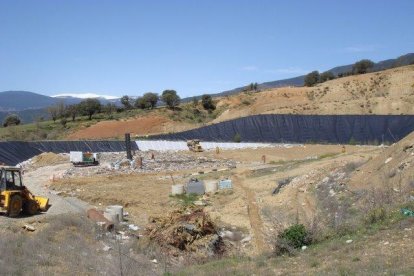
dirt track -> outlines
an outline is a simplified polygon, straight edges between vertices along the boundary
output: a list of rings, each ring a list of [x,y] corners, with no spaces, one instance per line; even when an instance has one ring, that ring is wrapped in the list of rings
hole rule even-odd
[[[51,182],[50,178],[53,174],[57,175],[65,170],[72,165],[68,164],[64,164],[62,165],[41,167],[29,172],[23,174],[23,182],[34,195],[48,197],[50,206],[49,210],[45,213],[42,213],[35,216],[38,218],[69,213],[80,213],[84,214],[89,206],[86,202],[74,197],[64,197],[60,196],[53,191],[49,189],[50,182]],[[5,216],[0,216],[0,220],[20,221],[23,218],[23,222],[27,220],[31,220],[34,218],[32,217],[9,218]]]

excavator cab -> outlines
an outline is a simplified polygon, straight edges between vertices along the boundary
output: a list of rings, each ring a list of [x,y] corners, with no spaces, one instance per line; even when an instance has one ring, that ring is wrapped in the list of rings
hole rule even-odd
[[[35,196],[23,185],[22,176],[20,168],[16,167],[0,166],[0,211],[4,212],[11,217],[15,217],[19,215],[22,211],[28,215],[33,215],[41,211],[47,211],[49,205],[48,198],[41,197]]]

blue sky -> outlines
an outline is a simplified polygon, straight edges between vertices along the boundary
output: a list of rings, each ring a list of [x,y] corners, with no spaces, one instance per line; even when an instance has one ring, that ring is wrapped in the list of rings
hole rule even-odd
[[[241,86],[251,82],[262,82],[297,76],[313,70],[325,70],[335,66],[352,63],[359,59],[369,58],[375,61],[391,58],[414,51],[414,0],[321,1],[231,0],[204,1],[192,0],[147,1],[63,0],[0,0],[0,91],[11,90],[25,90],[50,95],[65,93],[92,93],[116,95],[140,95],[148,91],[161,92],[166,89],[175,89],[182,97],[217,92]]]

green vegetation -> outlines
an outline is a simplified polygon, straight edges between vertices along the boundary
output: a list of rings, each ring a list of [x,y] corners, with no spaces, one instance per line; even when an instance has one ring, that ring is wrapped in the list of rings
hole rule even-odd
[[[87,115],[89,120],[91,120],[93,115],[100,112],[102,107],[100,101],[97,99],[86,99],[79,103],[79,109],[82,115]]]
[[[367,59],[363,59],[355,63],[352,68],[352,73],[356,75],[359,74],[364,74],[369,72],[374,66],[374,62],[371,62],[373,61]]]
[[[305,86],[311,87],[319,83],[320,75],[318,71],[312,71],[312,72],[306,75],[305,78],[304,82]]]
[[[13,114],[8,116],[7,116],[4,121],[3,124],[4,127],[12,126],[16,126],[20,124],[21,122],[20,118],[17,115]]]
[[[204,109],[209,111],[210,112],[216,109],[216,107],[213,101],[211,96],[206,94],[205,94],[203,95],[202,96],[202,100],[201,98],[202,105]]]
[[[236,133],[233,139],[234,142],[239,143],[241,142],[241,135],[238,133]]]
[[[319,83],[323,83],[327,81],[332,80],[338,77],[343,77],[353,75],[364,74],[370,72],[374,66],[376,64],[370,60],[366,59],[364,59],[357,62],[352,66],[352,70],[350,72],[340,73],[336,76],[332,72],[328,71],[321,73],[321,74],[317,71],[313,71],[308,74],[305,76],[304,85],[310,87],[311,87]]]
[[[184,194],[182,195],[177,195],[173,196],[171,195],[170,197],[175,199],[179,201],[183,206],[187,206],[194,205],[194,202],[198,200],[199,198],[200,197],[196,194]]]
[[[328,72],[322,72],[324,73],[320,74],[319,82],[321,83],[331,80],[335,79],[335,75],[331,72],[327,71]]]
[[[123,105],[126,110],[131,109],[132,109],[132,100],[129,96],[125,95],[122,97],[121,98],[121,104]]]
[[[180,98],[175,90],[164,90],[161,97],[162,100],[169,108],[174,110],[175,108],[179,106],[181,98],[180,100]]]
[[[293,249],[297,249],[303,247],[301,246],[310,245],[311,241],[310,235],[307,230],[303,224],[295,224],[283,230],[278,236],[275,248],[275,255],[281,255],[286,253],[293,254]]]

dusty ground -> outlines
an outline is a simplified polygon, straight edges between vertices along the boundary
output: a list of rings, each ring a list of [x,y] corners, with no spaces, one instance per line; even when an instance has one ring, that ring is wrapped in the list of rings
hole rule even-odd
[[[162,216],[186,203],[182,199],[169,196],[174,177],[174,183],[185,183],[193,176],[203,180],[217,180],[229,176],[233,181],[233,190],[202,197],[207,204],[205,209],[221,231],[230,231],[241,234],[238,239],[229,241],[234,245],[228,253],[237,256],[253,256],[255,262],[247,261],[241,264],[236,261],[226,265],[226,269],[212,273],[224,276],[223,271],[252,271],[259,261],[263,263],[258,269],[263,274],[282,273],[301,273],[299,262],[305,263],[307,273],[336,273],[353,270],[336,264],[343,261],[350,264],[358,261],[359,271],[400,271],[395,269],[403,260],[413,263],[409,257],[393,258],[393,252],[400,249],[410,253],[409,240],[413,232],[408,224],[399,229],[387,228],[381,233],[355,234],[349,238],[356,242],[347,245],[343,239],[328,241],[295,258],[280,258],[268,261],[259,256],[272,252],[276,235],[283,229],[297,222],[310,226],[318,218],[320,223],[327,226],[334,222],[335,229],[342,230],[341,208],[356,206],[361,209],[355,213],[366,212],[359,197],[354,196],[374,186],[369,181],[376,183],[380,178],[366,178],[367,171],[382,171],[390,181],[395,177],[388,177],[394,169],[404,182],[412,181],[411,159],[414,142],[411,135],[400,143],[387,148],[368,146],[346,146],[344,153],[342,145],[295,145],[290,148],[273,148],[233,150],[223,150],[218,154],[214,151],[190,154],[210,160],[216,159],[231,160],[238,166],[221,171],[211,171],[203,165],[199,168],[193,164],[184,170],[186,159],[180,165],[180,170],[168,172],[132,172],[117,174],[104,174],[80,177],[76,173],[64,179],[51,180],[51,175],[61,175],[68,170],[73,170],[66,160],[47,154],[37,157],[24,176],[25,183],[34,193],[50,197],[52,206],[48,213],[31,218],[13,219],[0,217],[0,221],[5,222],[3,231],[12,225],[16,227],[69,213],[82,214],[89,205],[103,210],[107,205],[121,204],[129,214],[128,220],[144,229],[151,216]],[[369,265],[380,256],[388,261],[379,268]],[[277,193],[273,194],[278,182],[287,179],[291,181]],[[55,160],[57,165],[43,166],[45,160]],[[193,267],[183,272],[193,274]],[[176,154],[179,159],[180,153],[170,153],[172,159]],[[345,257],[352,251],[354,257]],[[209,274],[204,270],[200,270],[200,274]],[[174,265],[170,264],[171,269],[177,270]],[[139,234],[146,234],[140,229]]]
[[[219,179],[225,177],[231,177],[234,183],[234,188],[231,192],[221,193],[207,197],[207,211],[219,226],[229,229],[235,229],[242,232],[244,236],[252,236],[252,242],[243,246],[242,251],[250,255],[256,255],[273,250],[270,241],[283,226],[290,225],[296,218],[298,212],[300,221],[307,223],[314,217],[316,209],[314,195],[309,192],[316,183],[321,180],[331,171],[350,162],[365,161],[382,151],[381,147],[357,146],[347,146],[345,154],[341,145],[298,145],[291,148],[248,149],[235,151],[225,150],[217,154],[213,151],[196,154],[208,158],[233,160],[238,162],[236,169],[219,172],[212,172],[199,175],[198,178],[205,180]],[[169,196],[172,182],[170,173],[164,172],[134,173],[122,175],[105,175],[89,177],[74,177],[58,180],[52,184],[53,189],[64,192],[64,194],[79,198],[98,208],[113,204],[122,204],[130,215],[129,219],[143,228],[148,222],[148,218],[152,216],[159,216],[181,205],[180,201]],[[205,167],[199,169],[183,170],[172,172],[175,183],[186,183],[193,175],[201,170],[207,171]],[[272,195],[272,191],[277,186],[277,181],[289,177],[294,177],[293,185],[286,186],[279,195]],[[275,227],[274,222],[271,218],[275,210],[277,214],[282,214],[279,228]],[[266,165],[262,160],[262,155],[266,155]]]

